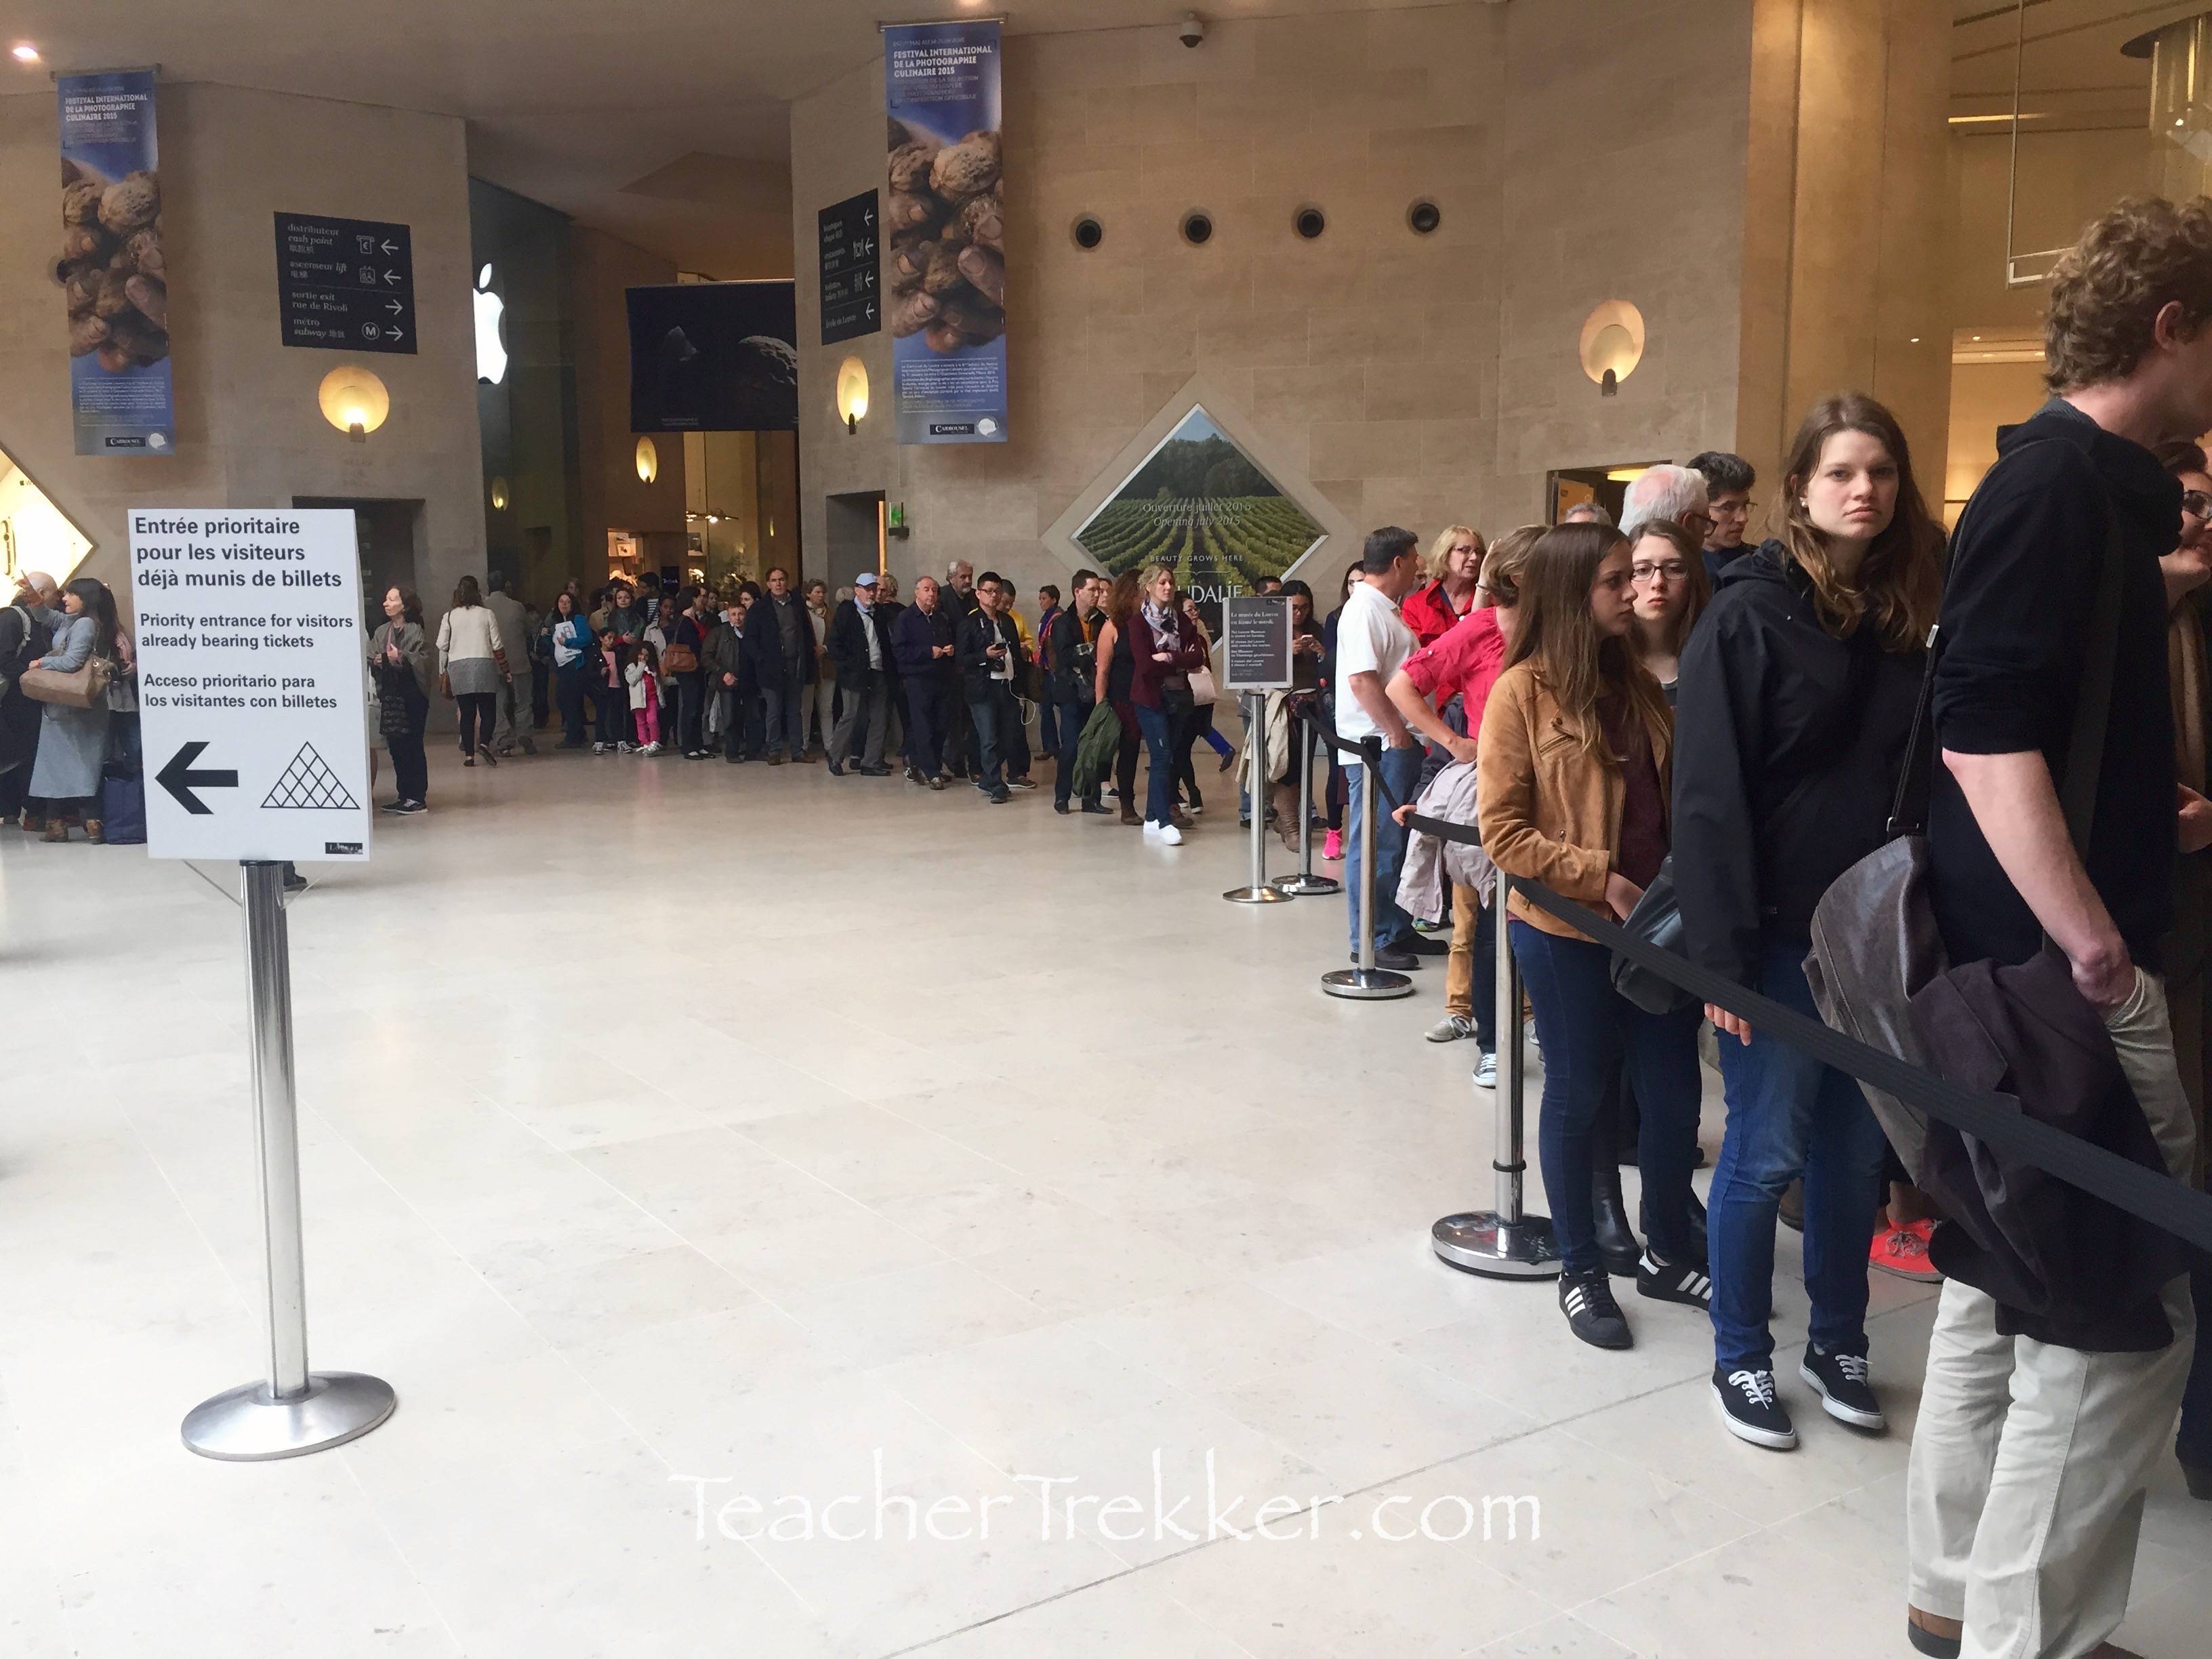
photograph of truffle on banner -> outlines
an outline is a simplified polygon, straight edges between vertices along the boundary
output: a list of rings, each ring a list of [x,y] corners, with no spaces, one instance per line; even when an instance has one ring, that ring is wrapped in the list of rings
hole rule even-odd
[[[888,157],[884,280],[893,348],[896,422],[900,443],[998,442],[1007,439],[1006,233],[999,25],[980,22],[891,27],[885,29]]]
[[[79,453],[161,451],[173,447],[169,322],[170,276],[162,237],[162,204],[155,135],[153,76],[147,70],[64,76],[58,80],[61,142],[61,237],[52,275],[64,291],[71,359],[72,401]]]

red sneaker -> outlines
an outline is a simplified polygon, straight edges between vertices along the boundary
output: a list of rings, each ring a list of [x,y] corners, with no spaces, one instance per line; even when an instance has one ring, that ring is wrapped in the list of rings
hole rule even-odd
[[[1928,1284],[1940,1283],[1943,1278],[1929,1260],[1929,1243],[1934,1222],[1923,1220],[1883,1231],[1874,1237],[1869,1253],[1869,1267],[1906,1279]]]
[[[1329,830],[1326,834],[1322,855],[1323,860],[1328,862],[1337,862],[1342,860],[1342,833],[1337,830]]]

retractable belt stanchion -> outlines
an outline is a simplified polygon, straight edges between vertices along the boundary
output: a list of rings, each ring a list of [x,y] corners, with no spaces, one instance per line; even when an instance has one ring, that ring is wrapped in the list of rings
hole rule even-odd
[[[1311,715],[1297,721],[1301,732],[1298,805],[1299,869],[1296,874],[1278,879],[1273,884],[1281,892],[1296,896],[1335,894],[1342,890],[1340,883],[1332,878],[1316,874],[1313,870],[1311,826],[1315,740],[1316,733]]]
[[[311,1373],[308,1367],[288,933],[283,898],[283,865],[271,860],[244,864],[252,1076],[264,1242],[269,1351],[267,1379],[239,1386],[199,1404],[184,1419],[181,1437],[191,1451],[222,1461],[266,1461],[302,1455],[353,1440],[383,1423],[397,1405],[391,1385],[374,1376],[347,1372]]]
[[[1494,1147],[1495,1207],[1492,1211],[1456,1213],[1438,1220],[1432,1228],[1432,1246],[1438,1257],[1449,1265],[1480,1275],[1507,1278],[1556,1278],[1562,1267],[1552,1221],[1524,1210],[1523,1056],[1521,982],[1510,944],[1504,908],[1509,879],[1500,872],[1496,896],[1496,1026],[1498,1036]]]
[[[1268,789],[1264,693],[1247,693],[1240,698],[1240,707],[1246,723],[1249,765],[1247,780],[1247,794],[1249,811],[1250,850],[1249,884],[1224,891],[1223,898],[1235,902],[1261,904],[1285,902],[1292,896],[1268,884],[1265,868],[1266,809]]]
[[[1357,966],[1325,974],[1321,983],[1327,994],[1356,1000],[1385,1000],[1412,994],[1413,982],[1408,975],[1374,966],[1373,923],[1376,877],[1375,825],[1377,804],[1376,772],[1381,753],[1380,739],[1370,738],[1358,748],[1361,819],[1358,852],[1361,864],[1358,913],[1358,947]]]

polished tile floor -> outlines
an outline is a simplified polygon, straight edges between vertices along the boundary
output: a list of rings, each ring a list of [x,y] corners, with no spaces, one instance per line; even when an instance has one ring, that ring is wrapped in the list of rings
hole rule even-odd
[[[1217,896],[1243,879],[1244,843],[1214,816],[1178,851],[1103,821],[800,769],[562,756],[469,772],[440,755],[428,817],[380,822],[373,863],[320,873],[292,918],[313,1358],[390,1379],[401,1407],[378,1432],[333,1453],[264,1467],[204,1462],[179,1446],[180,1416],[256,1370],[259,1245],[246,1101],[235,874],[0,832],[0,998],[13,1056],[0,1103],[0,1651],[14,1659],[397,1656],[998,1659],[1852,1656],[1903,1653],[1901,1486],[1931,1307],[1912,1286],[1875,1281],[1875,1369],[1899,1430],[1869,1441],[1829,1422],[1787,1378],[1806,1444],[1785,1457],[1733,1442],[1714,1423],[1701,1319],[1630,1298],[1637,1350],[1601,1356],[1566,1337],[1547,1288],[1464,1278],[1429,1255],[1431,1218],[1487,1200],[1491,1099],[1469,1089],[1470,1045],[1429,1046],[1442,975],[1393,1005],[1329,1001],[1316,980],[1343,960],[1340,900],[1247,909]],[[2169,1472],[2152,1496],[2125,1641],[2156,1659],[2201,1655],[2212,1610],[2212,1508],[2189,1505]],[[1802,1339],[1802,1290],[1783,1284],[1779,1334]]]

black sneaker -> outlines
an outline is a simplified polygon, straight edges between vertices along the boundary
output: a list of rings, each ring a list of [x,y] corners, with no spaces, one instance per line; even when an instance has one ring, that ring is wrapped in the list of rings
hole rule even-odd
[[[1398,947],[1420,956],[1446,957],[1449,952],[1449,939],[1427,938],[1415,932],[1402,936],[1392,942]]]
[[[1738,1369],[1731,1370],[1717,1366],[1712,1376],[1712,1386],[1725,1425],[1731,1433],[1750,1443],[1771,1449],[1788,1450],[1796,1448],[1799,1440],[1788,1413],[1778,1400],[1774,1373],[1770,1370]]]
[[[1007,787],[1001,785],[988,792],[988,799],[993,804],[1006,804],[1011,799],[1011,793]]]
[[[1417,969],[1420,965],[1419,957],[1393,945],[1382,947],[1375,951],[1374,961],[1377,968],[1403,972]]]
[[[831,775],[841,776],[845,775],[845,768],[837,759],[831,758],[827,761],[827,769]],[[769,758],[769,764],[774,765],[780,765],[783,763],[782,757],[779,755],[772,755]]]
[[[1097,800],[1085,800],[1081,803],[1080,808],[1081,813],[1094,815],[1111,815],[1111,810]]]
[[[1054,810],[1056,814],[1063,816],[1071,815],[1072,809],[1068,802],[1065,800],[1056,800],[1054,804]]]
[[[1632,1346],[1633,1336],[1613,1297],[1607,1273],[1601,1268],[1583,1274],[1563,1273],[1559,1282],[1559,1302],[1574,1334],[1591,1346],[1611,1350],[1623,1350]]]
[[[1701,1310],[1711,1309],[1711,1281],[1704,1263],[1692,1261],[1668,1262],[1658,1256],[1647,1244],[1638,1263],[1636,1275],[1638,1293],[1646,1298],[1677,1303]]]
[[[1887,1418],[1868,1382],[1869,1366],[1865,1356],[1827,1352],[1809,1342],[1801,1362],[1800,1376],[1820,1394],[1829,1415],[1853,1427],[1871,1432],[1887,1430]]]
[[[946,779],[941,775],[932,775],[927,781],[928,787],[932,791],[941,792],[946,787]]]

